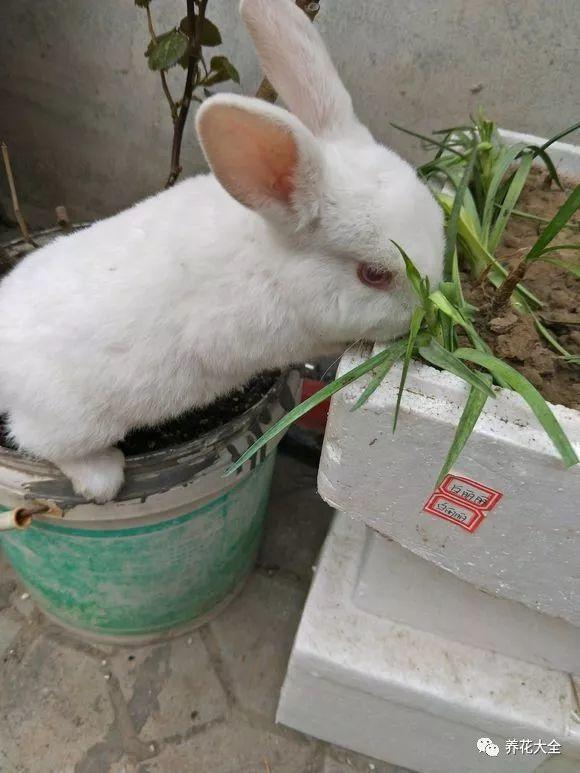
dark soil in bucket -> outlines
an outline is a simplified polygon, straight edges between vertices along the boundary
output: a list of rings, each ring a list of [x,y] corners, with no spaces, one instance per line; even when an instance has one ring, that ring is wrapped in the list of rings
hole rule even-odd
[[[221,397],[213,403],[203,408],[190,411],[160,426],[143,428],[131,432],[124,440],[117,444],[127,456],[139,455],[176,446],[193,440],[215,429],[240,416],[258,402],[270,389],[280,375],[280,371],[269,371],[258,375],[249,381],[246,386]],[[7,439],[4,417],[0,417],[0,445],[9,448],[14,448]]]
[[[280,374],[280,371],[268,371],[256,376],[244,387],[221,397],[213,403],[203,408],[192,410],[158,427],[143,428],[130,432],[124,440],[116,445],[128,456],[137,455],[167,448],[191,441],[202,435],[215,429],[240,416],[258,402],[270,389]]]
[[[524,375],[542,394],[549,402],[580,409],[580,367],[566,362],[550,345],[537,329],[530,315],[520,315],[509,305],[497,314],[491,313],[492,289],[488,282],[476,282],[465,273],[462,278],[466,299],[481,311],[474,321],[477,329],[496,355],[505,360]],[[569,272],[551,264],[537,261],[528,268],[523,283],[545,304],[539,313],[541,320],[561,346],[573,355],[580,355],[580,281]],[[573,186],[563,181],[565,193],[546,182],[546,174],[541,170],[533,170],[516,208],[550,220],[565,200]],[[537,239],[543,224],[512,216],[497,256],[507,268],[513,266],[529,249]],[[572,220],[576,227],[563,229],[555,239],[554,244],[580,244],[580,217]],[[565,250],[551,253],[550,257],[566,262],[578,263],[578,251]]]

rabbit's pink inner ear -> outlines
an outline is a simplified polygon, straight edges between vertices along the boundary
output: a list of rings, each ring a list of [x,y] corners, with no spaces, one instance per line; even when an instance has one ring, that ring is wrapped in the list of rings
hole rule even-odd
[[[294,179],[298,163],[298,152],[295,139],[289,130],[266,116],[234,106],[218,104],[212,107],[209,103],[199,122],[200,136],[213,171],[220,182],[229,193],[245,205],[256,209],[273,200],[288,204],[295,188]]]
[[[295,190],[295,185],[293,177],[289,174],[283,172],[274,182],[273,189],[278,195],[280,199],[286,202],[290,202],[291,197]]]

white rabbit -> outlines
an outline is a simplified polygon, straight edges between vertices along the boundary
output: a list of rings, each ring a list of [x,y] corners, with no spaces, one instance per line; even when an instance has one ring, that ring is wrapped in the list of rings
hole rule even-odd
[[[52,461],[69,477],[77,493],[101,503],[114,497],[123,483],[124,455],[113,446],[132,428],[160,423],[193,407],[206,405],[263,369],[281,367],[332,351],[357,338],[388,340],[405,333],[414,303],[401,258],[390,240],[398,241],[435,285],[441,279],[443,247],[442,216],[438,205],[408,163],[376,142],[356,118],[348,95],[316,30],[292,0],[242,0],[241,12],[255,43],[264,70],[291,112],[255,99],[223,94],[208,99],[199,109],[196,122],[199,138],[213,173],[189,179],[83,231],[61,238],[28,256],[0,283],[0,408],[8,414],[10,433],[22,451]]]

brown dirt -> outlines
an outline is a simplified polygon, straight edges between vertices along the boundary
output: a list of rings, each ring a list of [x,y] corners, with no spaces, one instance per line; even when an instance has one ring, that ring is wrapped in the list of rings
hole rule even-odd
[[[466,299],[481,310],[476,323],[479,332],[497,356],[505,360],[527,377],[549,402],[580,409],[580,366],[566,363],[537,330],[531,318],[520,314],[510,307],[493,314],[490,309],[494,294],[489,283],[476,283],[466,274],[462,274]],[[580,355],[580,281],[569,272],[547,263],[535,262],[527,270],[524,283],[544,304],[541,313],[543,323],[563,347],[573,355]],[[561,192],[553,185],[547,186],[545,173],[540,170],[533,170],[518,204],[518,209],[551,219],[573,186],[563,181],[567,192]],[[497,255],[506,267],[511,268],[524,255],[537,239],[542,224],[512,216]],[[574,221],[579,229],[563,229],[553,242],[559,244],[580,243],[580,220],[577,216]],[[551,257],[567,262],[578,261],[578,251],[551,252]]]

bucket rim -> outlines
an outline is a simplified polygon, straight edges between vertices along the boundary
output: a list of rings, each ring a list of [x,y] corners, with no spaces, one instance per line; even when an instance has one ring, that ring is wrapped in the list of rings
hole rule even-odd
[[[254,403],[242,413],[217,427],[190,440],[163,448],[150,451],[141,454],[127,455],[125,469],[128,471],[156,465],[157,462],[166,462],[201,452],[206,453],[249,428],[257,414],[260,414],[265,406],[281,400],[287,384],[289,375],[299,369],[290,367],[281,371],[270,388]],[[20,470],[34,474],[48,474],[52,477],[66,478],[55,465],[42,459],[36,459],[16,450],[0,446],[0,466],[17,466]]]

